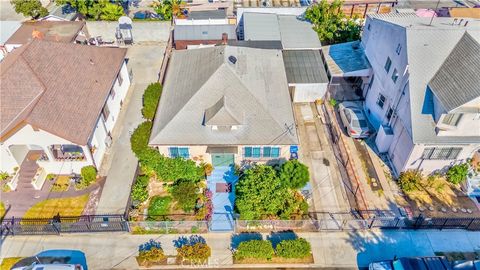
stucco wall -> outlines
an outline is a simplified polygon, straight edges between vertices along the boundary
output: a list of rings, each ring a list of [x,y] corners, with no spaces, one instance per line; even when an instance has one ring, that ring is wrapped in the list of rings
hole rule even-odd
[[[324,83],[326,84],[289,84],[289,86],[291,86],[295,87],[294,92],[294,96],[293,101],[296,102],[313,102],[316,100],[324,98],[326,91],[327,91],[328,83]]]
[[[274,147],[280,147],[280,154],[279,158],[266,159],[262,158],[243,158],[243,147],[246,145],[242,145],[238,146],[238,150],[235,154],[234,158],[236,164],[241,165],[242,161],[245,160],[262,163],[272,160],[278,159],[283,160],[288,160],[290,157],[290,145],[267,145]],[[188,147],[189,149],[190,159],[195,160],[199,163],[201,162],[212,163],[211,154],[207,152],[207,146],[185,146],[175,145],[181,147]],[[158,146],[160,153],[168,157],[169,155],[169,150],[168,150],[170,146]],[[247,145],[254,147],[258,145]]]
[[[121,107],[121,102],[124,100],[127,93],[130,85],[130,81],[128,71],[125,62],[124,62],[121,69],[119,73],[123,80],[120,86],[118,76],[113,85],[113,90],[115,93],[114,95],[110,94],[107,100],[107,105],[110,113],[107,119],[105,119],[105,125],[108,132],[112,132],[114,126],[118,117]]]

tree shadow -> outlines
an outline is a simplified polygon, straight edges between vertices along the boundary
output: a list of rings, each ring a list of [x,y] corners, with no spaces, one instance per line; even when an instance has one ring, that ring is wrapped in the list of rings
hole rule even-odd
[[[191,235],[190,237],[182,236],[177,239],[178,240],[173,240],[174,247],[176,248],[180,248],[186,245],[188,245],[192,246],[198,243],[201,243],[206,244],[206,240],[201,236],[197,235]]]
[[[286,240],[294,240],[298,238],[297,234],[294,232],[290,230],[286,230],[288,231],[272,232],[268,237],[267,235],[267,240],[269,240],[272,244],[272,245],[275,249],[276,247],[281,241]]]
[[[262,240],[263,238],[262,234],[258,233],[239,233],[237,234],[233,234],[231,238],[231,249],[235,250],[241,242],[253,240]]]

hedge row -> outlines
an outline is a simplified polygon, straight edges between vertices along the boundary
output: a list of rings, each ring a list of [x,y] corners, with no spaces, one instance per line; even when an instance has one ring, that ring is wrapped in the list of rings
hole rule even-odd
[[[271,260],[274,255],[284,258],[304,258],[311,254],[311,245],[306,239],[302,238],[291,240],[282,240],[277,246],[275,251],[271,242],[266,240],[253,240],[247,241],[240,243],[234,256],[238,260],[251,258],[258,259],[262,259]]]

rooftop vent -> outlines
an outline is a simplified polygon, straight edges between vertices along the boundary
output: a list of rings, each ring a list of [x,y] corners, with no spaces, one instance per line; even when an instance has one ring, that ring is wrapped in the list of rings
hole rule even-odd
[[[231,64],[236,64],[237,60],[238,59],[234,56],[229,56],[228,58],[229,62],[233,63]]]

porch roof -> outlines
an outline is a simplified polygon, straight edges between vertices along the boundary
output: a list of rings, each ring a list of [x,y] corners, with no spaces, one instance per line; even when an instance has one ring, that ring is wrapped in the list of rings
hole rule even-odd
[[[323,47],[324,58],[328,67],[329,71],[332,76],[366,76],[370,75],[371,71],[371,66],[365,54],[364,49],[359,41],[352,41],[354,42],[349,42],[338,44]]]

